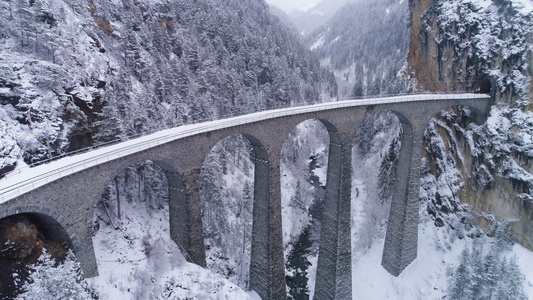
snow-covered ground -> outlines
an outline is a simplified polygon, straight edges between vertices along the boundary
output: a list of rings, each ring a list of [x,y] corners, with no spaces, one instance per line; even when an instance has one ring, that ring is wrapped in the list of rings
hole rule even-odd
[[[96,214],[99,228],[93,239],[98,266],[99,276],[88,280],[89,284],[97,293],[101,299],[255,299],[260,298],[253,292],[246,292],[223,277],[211,271],[187,262],[177,245],[170,239],[169,226],[168,204],[163,201],[161,206],[155,206],[148,201],[140,201],[134,198],[132,202],[121,200],[121,219],[116,218],[116,207],[113,200],[106,211],[101,205]],[[107,211],[111,214],[114,221],[110,223]]]
[[[384,243],[384,238],[374,239],[370,248],[362,249],[357,260],[352,266],[352,283],[353,299],[444,299],[448,293],[448,289],[453,271],[458,267],[461,261],[461,254],[465,248],[470,250],[476,240],[466,237],[462,239],[451,239],[453,232],[444,227],[440,228],[436,227],[431,220],[425,219],[419,225],[418,257],[397,277],[390,275],[381,265],[382,251]],[[522,273],[525,277],[523,287],[529,299],[533,299],[533,253],[519,245],[515,244],[510,251],[505,253],[505,257],[510,258],[514,256],[518,257],[518,264]],[[489,247],[491,238],[488,238],[484,247]]]
[[[382,199],[383,178],[380,173],[385,170],[383,162],[388,156],[387,151],[394,139],[400,135],[399,122],[391,113],[379,113],[371,116],[364,121],[357,134],[355,146],[352,151],[352,162],[354,173],[352,179],[352,270],[352,285],[353,299],[449,299],[451,282],[455,279],[454,274],[461,263],[463,250],[481,249],[482,255],[487,256],[496,243],[496,238],[489,238],[481,231],[466,236],[460,228],[452,229],[451,226],[437,227],[433,218],[428,214],[427,205],[428,197],[422,197],[420,212],[421,219],[419,226],[418,257],[397,277],[392,276],[381,265],[390,199]],[[523,289],[530,299],[533,299],[533,253],[517,244],[504,249],[499,257],[498,267],[505,261],[509,262],[516,256],[520,270],[524,276]],[[421,195],[425,195],[426,191],[421,187]]]

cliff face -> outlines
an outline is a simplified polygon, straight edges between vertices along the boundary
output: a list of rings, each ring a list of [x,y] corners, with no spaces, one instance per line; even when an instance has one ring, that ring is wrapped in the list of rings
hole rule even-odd
[[[412,0],[410,4],[412,22],[407,73],[410,88],[419,91],[445,92],[450,91],[466,91],[490,93],[495,97],[496,101],[486,122],[480,126],[473,124],[474,113],[467,108],[457,108],[443,113],[431,123],[426,132],[425,143],[424,164],[426,171],[422,179],[421,196],[428,204],[427,209],[435,218],[437,225],[468,226],[475,224],[483,226],[490,232],[499,224],[504,223],[509,225],[519,242],[533,250],[533,167],[530,161],[533,156],[533,118],[531,102],[533,94],[532,76],[533,42],[533,6],[525,1],[440,1]]]
[[[409,48],[407,74],[410,80],[411,88],[417,90],[442,91],[476,91],[488,93],[491,89],[509,104],[526,105],[524,97],[532,98],[533,88],[529,83],[532,73],[531,62],[533,58],[531,50],[532,30],[531,4],[514,1],[452,1],[411,0],[410,4],[411,14],[411,40]]]

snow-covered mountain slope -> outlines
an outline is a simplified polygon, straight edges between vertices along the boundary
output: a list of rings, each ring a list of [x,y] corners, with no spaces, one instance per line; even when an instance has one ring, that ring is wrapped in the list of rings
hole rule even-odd
[[[401,0],[382,0],[378,1],[363,1],[343,6],[325,24],[309,34],[305,38],[305,43],[321,61],[322,65],[327,67],[335,73],[340,97],[360,97],[370,95],[396,94],[404,90],[405,82],[400,72],[404,65],[407,53],[409,36],[408,31],[408,2]]]
[[[327,22],[340,8],[348,3],[356,2],[359,0],[323,0],[321,1],[311,2],[307,5],[304,5],[292,10],[288,14],[290,19],[299,31],[301,35],[306,36]]]
[[[197,120],[282,106],[292,103],[306,103],[327,100],[337,95],[335,83],[292,33],[268,12],[268,6],[262,1],[216,1],[212,0],[156,1],[137,1],[123,0],[82,2],[68,0],[0,1],[0,170],[7,171],[17,163],[30,163],[76,149]]]

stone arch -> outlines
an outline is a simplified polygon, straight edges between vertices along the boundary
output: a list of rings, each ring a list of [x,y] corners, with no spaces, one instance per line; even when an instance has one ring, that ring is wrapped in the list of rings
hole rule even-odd
[[[341,172],[343,164],[342,149],[342,139],[336,127],[331,123],[324,119],[310,119],[299,123],[301,124],[310,120],[318,122],[324,129],[330,140],[325,143],[328,151],[327,156],[327,164],[326,179],[323,199],[316,203],[316,199],[311,203],[311,207],[307,208],[309,215],[309,210],[314,210],[311,222],[319,224],[320,230],[318,240],[318,259],[316,269],[316,277],[314,295],[316,299],[327,298],[336,287],[336,283],[337,245],[338,239],[337,234],[339,214],[338,211],[341,198]],[[283,148],[284,149],[287,142],[287,136]],[[311,287],[313,283],[308,283],[307,286]],[[294,250],[298,253],[298,248]],[[285,261],[289,258],[285,256]]]
[[[405,207],[408,201],[408,189],[410,181],[411,155],[413,147],[413,125],[405,114],[397,110],[380,108],[370,111],[356,126],[355,134],[351,139],[350,156],[353,161],[350,167],[350,179],[355,185],[351,187],[350,210],[354,212],[354,205],[359,208],[354,216],[350,212],[350,246],[368,247],[370,238],[379,232],[380,220],[387,219],[388,223],[385,235],[385,244],[383,251],[382,264],[387,271],[393,274],[405,257],[404,240],[405,226],[405,217],[413,211],[407,211]],[[362,177],[358,172],[366,169],[370,172]],[[354,263],[356,253],[351,253],[350,264]],[[389,173],[395,169],[395,178],[391,180]],[[381,185],[380,180],[385,180],[385,191]],[[358,266],[354,266],[352,272],[356,272]],[[352,217],[359,221],[353,224]],[[389,159],[389,166],[383,163]],[[390,165],[394,160],[396,165]],[[399,140],[395,140],[398,133]],[[400,149],[396,148],[400,142]],[[385,166],[387,170],[380,170]]]
[[[43,207],[32,205],[30,206],[20,206],[12,207],[6,211],[0,213],[0,227],[1,231],[0,242],[1,255],[0,256],[0,295],[9,298],[16,296],[21,284],[26,282],[31,272],[31,265],[37,262],[45,250],[53,259],[60,260],[66,258],[68,251],[72,250],[76,256],[83,258],[83,248],[73,248],[73,241],[76,242],[76,234],[68,233],[65,224],[53,217],[49,210]],[[84,263],[88,264],[87,261],[80,261]]]
[[[244,280],[238,284],[242,287],[256,290],[260,295],[268,290],[269,281],[265,279],[270,278],[270,246],[269,248],[270,234],[269,222],[270,214],[269,208],[270,200],[270,164],[267,151],[259,140],[250,134],[237,133],[224,138],[214,145],[210,152],[210,155],[215,148],[228,138],[238,136],[242,137],[246,145],[250,150],[250,156],[253,166],[253,186],[249,186],[252,198],[251,201],[252,206],[250,215],[252,223],[251,226],[243,226],[243,247],[250,247],[249,253],[250,257],[248,272],[248,281]],[[203,226],[205,226],[206,211],[203,211]],[[202,166],[207,163],[207,156]],[[202,175],[205,171],[202,167]],[[246,210],[241,211],[246,214]],[[243,220],[243,225],[247,220]],[[201,186],[205,186],[203,182]],[[246,236],[250,236],[249,240]]]

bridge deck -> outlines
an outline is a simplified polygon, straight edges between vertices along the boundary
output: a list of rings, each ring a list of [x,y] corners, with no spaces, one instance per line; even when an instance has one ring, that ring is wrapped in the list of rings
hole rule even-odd
[[[265,111],[223,119],[182,126],[165,130],[91,151],[55,160],[49,163],[30,168],[26,167],[21,167],[10,173],[4,178],[0,180],[0,203],[7,201],[56,180],[97,165],[176,140],[206,132],[260,121],[285,116],[350,107],[399,103],[445,100],[489,99],[490,95],[478,94],[423,94],[370,99],[364,99],[346,100],[299,107],[294,107]]]

